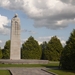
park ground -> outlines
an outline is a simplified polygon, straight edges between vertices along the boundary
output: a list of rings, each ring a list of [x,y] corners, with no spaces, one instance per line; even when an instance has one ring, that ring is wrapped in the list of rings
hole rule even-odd
[[[40,67],[38,68],[43,67],[47,68],[47,71],[50,72],[60,75],[75,75],[75,71],[69,70],[63,70],[61,69],[60,71],[59,66],[59,62],[57,61],[58,62],[51,61],[47,64],[0,64],[0,69],[3,68],[7,68],[11,67],[16,68],[16,67],[23,68],[21,67],[26,68],[35,68]],[[9,71],[7,70],[0,70],[0,75],[11,75]]]

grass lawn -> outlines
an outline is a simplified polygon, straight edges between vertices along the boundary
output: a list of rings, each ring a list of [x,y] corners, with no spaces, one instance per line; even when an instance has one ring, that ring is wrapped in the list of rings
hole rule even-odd
[[[60,75],[75,75],[75,72],[62,70],[57,70],[52,69],[49,71],[57,74]]]
[[[0,67],[58,67],[59,65],[59,63],[51,63],[47,64],[0,64]]]
[[[48,71],[50,71],[55,73],[59,75],[75,75],[75,72],[68,71],[62,70],[52,69],[54,68],[58,68],[59,64],[59,62],[52,62],[54,61],[50,62],[49,64],[0,64],[0,68],[5,67],[42,67],[53,68]],[[5,70],[0,70],[0,75],[10,75],[9,71]]]
[[[7,70],[0,70],[0,75],[10,75],[10,72]]]

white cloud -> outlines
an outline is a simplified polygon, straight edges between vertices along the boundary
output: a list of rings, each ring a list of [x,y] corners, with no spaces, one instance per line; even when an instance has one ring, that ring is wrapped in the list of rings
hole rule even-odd
[[[61,0],[62,2],[75,5],[75,0]]]
[[[8,34],[9,33],[9,29],[4,26],[7,26],[10,21],[6,16],[5,16],[0,15],[0,34]]]
[[[2,43],[1,39],[0,42],[1,43]]]
[[[65,40],[61,40],[62,45],[65,46],[66,45],[66,41]]]
[[[49,37],[40,37],[36,39],[38,41],[39,45],[43,43],[44,41],[48,42],[51,38],[51,36],[47,36]]]
[[[38,40],[41,41],[41,42],[46,41],[48,42],[51,38],[53,36],[47,36],[45,37],[39,37]]]
[[[21,39],[21,45],[28,40],[26,39]]]
[[[4,48],[4,46],[5,42],[2,40],[0,40],[0,47],[3,48]]]
[[[39,41],[38,42],[39,45],[43,43]]]
[[[39,44],[39,45],[43,43],[44,41],[49,42],[50,40],[53,36],[48,36],[44,37],[39,37],[34,39],[37,40]],[[61,37],[57,37],[60,41],[63,46],[67,45],[66,44],[66,41],[62,39],[64,38]],[[22,39],[21,41],[21,45],[22,44],[28,40],[29,39]]]
[[[75,1],[73,0],[0,0],[0,7],[1,7],[12,10],[20,10],[24,12],[28,15],[28,17],[32,18],[34,21],[34,26],[37,27],[44,27],[52,29],[61,29],[69,25],[70,24],[74,23],[75,25],[75,9],[74,11],[75,5]]]
[[[37,38],[38,43],[41,44],[45,41],[47,42],[54,36],[48,36],[44,37],[41,37]],[[66,41],[61,38],[63,37],[58,37],[56,38],[60,39],[61,44],[64,46],[66,42]]]

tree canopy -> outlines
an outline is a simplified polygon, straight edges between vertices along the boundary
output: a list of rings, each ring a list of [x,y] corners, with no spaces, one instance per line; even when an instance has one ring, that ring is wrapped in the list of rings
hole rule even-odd
[[[31,36],[30,36],[27,41],[22,44],[22,50],[21,48],[22,52],[22,59],[40,59],[41,57],[42,52],[41,48],[36,40]]]
[[[49,60],[56,61],[60,60],[60,56],[63,49],[62,45],[59,39],[55,36],[54,35],[48,43],[45,50],[44,51],[44,58]]]
[[[71,69],[75,70],[75,29],[74,29],[71,34],[67,42],[66,41],[66,46],[65,46],[63,51],[61,55],[61,59],[60,64],[62,68],[67,69]]]
[[[5,45],[3,51],[2,49],[3,57],[1,58],[5,59],[9,59],[10,57],[10,40],[9,40],[7,41],[6,41]]]
[[[2,56],[2,51],[0,47],[0,59],[1,59],[3,55]]]
[[[44,53],[47,48],[47,42],[45,41],[40,45],[42,50],[42,55],[41,59],[45,59],[45,54]]]

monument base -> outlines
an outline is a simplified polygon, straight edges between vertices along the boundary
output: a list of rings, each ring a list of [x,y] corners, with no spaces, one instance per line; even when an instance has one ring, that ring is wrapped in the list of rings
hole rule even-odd
[[[16,60],[5,59],[1,59],[0,62],[2,64],[48,64],[49,61],[47,60],[38,60],[30,59],[28,60],[29,59],[22,60],[24,59]]]

